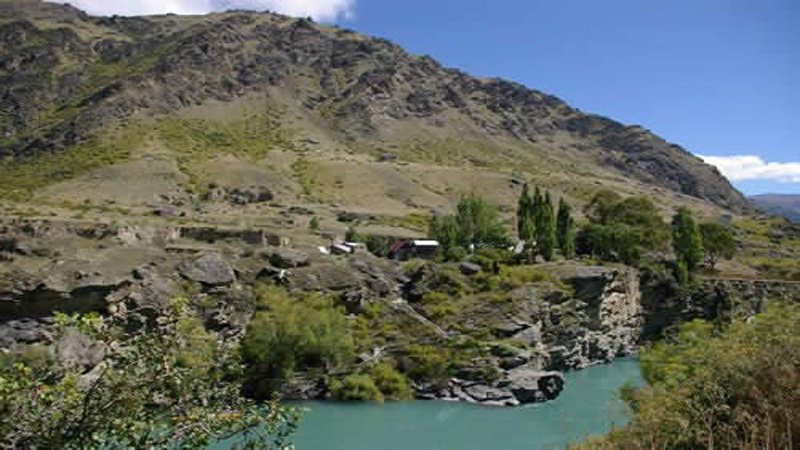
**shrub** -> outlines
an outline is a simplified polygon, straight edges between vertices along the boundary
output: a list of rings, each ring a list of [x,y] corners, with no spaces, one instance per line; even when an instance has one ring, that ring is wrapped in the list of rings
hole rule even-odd
[[[332,381],[330,386],[332,395],[338,400],[353,401],[373,401],[382,403],[384,400],[384,396],[373,380],[369,375],[358,374],[348,376],[341,381],[337,380]]]
[[[54,328],[55,339],[78,330],[93,339],[107,343],[105,359],[91,378],[73,370],[52,365],[42,370],[35,370],[21,362],[9,365],[0,364],[0,448],[205,448],[216,438],[241,433],[244,448],[285,448],[284,438],[295,429],[296,412],[275,402],[260,406],[241,396],[241,362],[233,346],[214,342],[211,357],[202,363],[206,369],[202,377],[179,362],[182,351],[192,344],[192,336],[183,335],[181,327],[174,327],[190,313],[185,301],[179,300],[150,326],[133,335],[124,334],[124,324],[85,316],[58,316]]]
[[[309,295],[297,300],[276,289],[262,292],[262,306],[267,306],[268,310],[258,312],[248,327],[247,332],[242,342],[242,353],[247,366],[248,391],[257,398],[267,398],[280,387],[283,381],[298,370],[330,369],[346,362],[354,356],[354,345],[344,311],[333,306],[331,299],[315,295]]]
[[[391,365],[383,363],[372,367],[370,371],[370,375],[375,384],[386,399],[401,401],[413,398],[413,392],[405,375],[399,372]]]
[[[446,349],[434,346],[420,345],[412,345],[406,348],[406,366],[404,371],[413,379],[419,381],[445,382],[450,373],[451,361],[449,353]]]
[[[735,448],[739,449],[796,448],[800,445],[800,402],[800,373],[796,362],[800,360],[800,305],[783,306],[773,305],[764,313],[756,315],[752,323],[736,322],[722,331],[703,321],[694,321],[683,325],[665,340],[646,350],[642,356],[643,373],[652,387],[633,392],[628,389],[624,396],[631,400],[635,414],[629,426],[591,444],[594,448]]]

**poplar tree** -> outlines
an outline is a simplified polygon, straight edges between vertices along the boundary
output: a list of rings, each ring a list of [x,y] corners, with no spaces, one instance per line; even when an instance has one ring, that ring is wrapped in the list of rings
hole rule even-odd
[[[559,206],[558,210],[556,232],[558,246],[565,258],[570,259],[574,255],[575,243],[574,220],[571,215],[571,207],[566,203],[562,197],[559,202]]]
[[[522,240],[526,239],[523,235],[525,234],[525,230],[530,216],[529,214],[532,206],[532,200],[529,194],[528,184],[526,182],[519,197],[517,208],[517,229],[518,237]]]
[[[549,192],[545,192],[544,198],[540,196],[540,206],[537,210],[536,231],[536,244],[538,253],[547,261],[552,261],[556,241],[555,224],[555,212]]]

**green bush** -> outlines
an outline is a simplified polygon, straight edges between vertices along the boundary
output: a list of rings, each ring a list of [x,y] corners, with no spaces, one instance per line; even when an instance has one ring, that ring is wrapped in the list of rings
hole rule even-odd
[[[333,380],[330,387],[333,397],[338,400],[353,401],[373,401],[381,403],[384,401],[384,396],[373,380],[369,375],[361,374],[356,374],[345,377],[343,380]]]
[[[445,382],[450,375],[451,363],[450,353],[445,349],[440,347],[424,345],[410,345],[406,350],[406,362],[407,366],[404,371],[413,379],[419,381]]]
[[[257,398],[266,398],[279,388],[282,382],[296,371],[309,370],[329,370],[354,358],[354,345],[348,323],[343,310],[333,306],[331,299],[315,295],[308,295],[300,299],[293,299],[284,292],[273,289],[262,293],[262,305],[268,309],[257,313],[249,325],[242,343],[242,353],[247,367],[248,391]]]
[[[718,448],[753,449],[772,448],[798,448],[800,442],[800,369],[800,305],[773,305],[764,313],[756,315],[752,323],[736,322],[723,330],[699,320],[684,324],[664,340],[643,352],[641,359],[643,374],[651,386],[634,392],[627,388],[623,395],[629,400],[635,414],[629,426],[587,445],[591,448],[672,448],[685,449]]]
[[[405,375],[399,372],[392,366],[385,363],[373,366],[370,370],[370,375],[375,384],[386,399],[399,401],[413,399],[413,392]]]

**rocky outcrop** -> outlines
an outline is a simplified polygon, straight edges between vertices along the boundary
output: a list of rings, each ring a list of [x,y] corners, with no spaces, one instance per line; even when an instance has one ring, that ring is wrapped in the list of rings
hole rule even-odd
[[[642,305],[645,320],[642,329],[642,341],[650,341],[660,338],[667,328],[695,319],[716,320],[746,319],[763,311],[768,301],[800,302],[800,283],[796,282],[753,280],[704,280],[691,287],[680,287],[672,278],[665,274],[646,271],[642,273]]]
[[[217,202],[222,201],[226,201],[232,205],[237,206],[242,206],[252,204],[268,202],[274,199],[274,196],[270,189],[264,186],[252,186],[248,187],[225,188],[219,187],[213,189],[204,196],[204,200]]]
[[[281,249],[274,251],[268,255],[269,262],[274,266],[281,269],[292,269],[302,267],[309,265],[309,259],[308,255],[300,251],[286,248],[288,249]]]
[[[232,284],[236,279],[233,268],[226,260],[216,253],[209,253],[194,259],[185,261],[178,266],[179,273],[185,278],[189,280],[201,283],[208,287]]]
[[[508,371],[495,380],[490,382],[480,379],[450,378],[444,388],[428,385],[417,385],[418,396],[423,399],[432,399],[450,401],[462,401],[490,406],[515,406],[531,403],[539,403],[555,399],[560,393],[564,387],[564,378],[560,372],[550,371],[542,371],[534,366],[523,366]]]

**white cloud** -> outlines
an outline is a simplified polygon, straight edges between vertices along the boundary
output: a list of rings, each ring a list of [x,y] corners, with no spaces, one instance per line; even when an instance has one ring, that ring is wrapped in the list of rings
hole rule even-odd
[[[214,11],[222,11],[231,9],[268,10],[292,16],[304,17],[309,16],[319,21],[333,21],[341,18],[350,19],[354,17],[355,13],[356,0],[67,0],[74,6],[91,14],[100,15],[140,15],[174,13],[179,14],[203,14]]]
[[[790,162],[786,163],[772,162],[766,162],[760,157],[752,155],[722,156],[706,156],[698,155],[706,162],[715,166],[720,170],[720,172],[732,181],[757,180],[768,180],[786,183],[800,183],[800,162]]]

